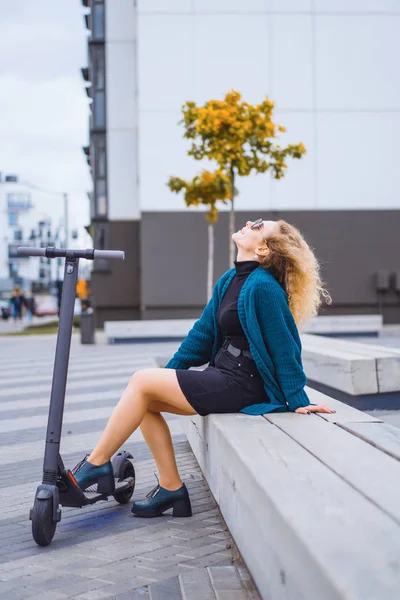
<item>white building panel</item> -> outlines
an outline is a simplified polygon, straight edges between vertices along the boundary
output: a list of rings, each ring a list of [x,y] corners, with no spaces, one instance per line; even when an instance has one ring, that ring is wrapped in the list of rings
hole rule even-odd
[[[260,210],[260,217],[263,210],[264,211],[272,208],[272,201],[271,180],[269,175],[265,174],[252,174],[251,176],[238,178],[235,186],[240,194],[235,199],[235,208],[240,211],[253,210]],[[222,211],[230,211],[230,205],[225,206],[221,204],[218,208]],[[236,220],[236,229],[243,226],[240,220]]]
[[[195,19],[195,57],[191,68],[195,71],[196,101],[202,103],[210,99],[222,99],[229,90],[234,89],[241,92],[244,100],[252,103],[261,101],[268,94],[268,42],[267,15],[226,15],[204,16],[198,15]],[[186,92],[184,99],[190,99]]]
[[[318,114],[318,195],[321,208],[344,209],[379,209],[400,208],[400,171],[398,167],[400,160],[400,148],[398,142],[400,138],[400,114],[386,113],[356,113],[338,114]]]
[[[107,138],[108,160],[107,166],[108,170],[108,199],[109,205],[108,214],[110,220],[140,219],[140,213],[137,180],[137,135],[132,131],[107,131]]]
[[[182,140],[182,131],[176,124],[180,117],[178,110],[176,113],[141,113],[141,123],[139,143],[140,187],[141,209],[166,211],[173,210],[184,210],[185,206],[182,194],[178,195],[171,192],[167,186],[168,181],[170,176],[176,176],[188,179],[194,176],[203,167],[212,169],[211,164],[202,164],[187,156],[186,152],[190,145],[189,140]]]
[[[312,15],[268,15],[270,36],[270,62],[269,95],[276,103],[277,107],[284,109],[313,109],[313,46]]]
[[[179,109],[185,100],[194,98],[194,82],[196,74],[194,70],[193,49],[193,20],[192,16],[172,15],[140,15],[138,19],[138,34],[139,42],[138,46],[139,74],[139,104],[140,110],[159,110],[163,111]]]
[[[192,11],[193,0],[137,0],[139,13],[167,13],[188,12]]]
[[[267,0],[268,11],[282,13],[289,12],[293,12],[297,13],[302,12],[313,12],[313,4],[314,0]],[[329,1],[333,2],[336,0],[331,0]]]
[[[365,13],[369,12],[382,13],[387,13],[396,14],[400,13],[400,4],[398,0],[314,0],[315,4],[315,9],[317,12],[342,13]],[[278,2],[279,0],[272,0]],[[291,1],[296,2],[296,0]]]
[[[136,105],[135,59],[135,42],[127,42],[125,43],[108,43],[106,47],[106,74],[107,98],[106,102],[107,122],[107,128],[111,130],[132,130],[137,126]]]
[[[277,210],[284,209],[300,210],[317,208],[317,201],[315,193],[316,154],[314,128],[314,117],[312,113],[286,113],[277,111],[276,117],[278,122],[282,122],[287,128],[287,133],[282,136],[282,146],[292,143],[303,142],[308,152],[300,159],[287,159],[288,167],[284,178],[272,181],[271,190],[272,208]]]
[[[317,108],[339,110],[391,110],[400,108],[400,72],[398,68],[398,56],[400,56],[400,18],[391,16],[367,16],[359,14],[350,16],[317,16],[316,24]]]
[[[240,193],[236,203],[238,209],[323,209],[396,207],[399,187],[397,139],[400,110],[400,77],[396,62],[400,52],[400,18],[392,15],[400,11],[400,2],[388,0],[348,0],[316,0],[315,13],[313,0],[254,0],[249,3],[218,0],[172,1],[168,3],[142,0],[139,4],[138,35],[140,197],[142,210],[184,210],[183,200],[169,192],[166,183],[171,173],[188,179],[203,168],[213,168],[209,163],[198,163],[186,155],[190,143],[183,139],[183,128],[177,124],[181,117],[181,106],[188,99],[201,104],[212,98],[222,98],[232,87],[241,92],[244,100],[258,104],[267,94],[276,102],[275,120],[288,128],[288,134],[282,138],[282,144],[303,141],[308,151],[302,160],[289,162],[286,178],[275,183],[267,174],[238,181]]]
[[[107,0],[106,5],[105,23],[106,29],[106,38],[107,42],[112,42],[133,41],[135,34],[134,21],[135,23],[135,9],[133,0]]]
[[[266,12],[267,6],[267,0],[194,0],[194,8],[196,12],[202,12],[227,13],[225,14],[234,13]]]

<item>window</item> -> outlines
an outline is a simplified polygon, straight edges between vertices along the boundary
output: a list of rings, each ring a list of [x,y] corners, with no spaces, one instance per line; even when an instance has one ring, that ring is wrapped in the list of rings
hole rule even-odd
[[[94,199],[95,197],[94,208],[95,217],[107,217],[107,171],[106,148],[106,136],[102,133],[95,133],[92,137],[93,167],[93,177],[95,182]]]
[[[106,142],[104,134],[98,134],[93,137],[93,146],[94,164],[94,168],[95,178],[104,179],[106,178]]]
[[[106,151],[104,147],[100,148],[99,149],[97,155],[97,173],[99,177],[104,178],[106,177]]]
[[[9,276],[10,278],[15,280],[15,279],[18,275],[19,268],[19,264],[17,263],[10,263],[9,266]]]
[[[8,213],[8,224],[10,227],[17,226],[18,224],[18,213],[16,212],[11,211],[9,212]]]
[[[95,210],[94,197],[94,193],[93,191],[89,191],[87,194],[88,196],[90,208],[90,218],[92,221],[95,217]]]
[[[106,181],[103,179],[98,179],[96,182],[96,191],[95,189],[96,197],[96,217],[102,217],[107,216],[107,206],[106,185]]]
[[[105,85],[105,65],[104,46],[94,46],[93,49],[93,86],[96,91],[104,90]]]
[[[23,231],[20,229],[16,229],[18,230],[14,230],[14,241],[21,241],[23,238]]]
[[[7,192],[7,202],[8,208],[21,209],[27,209],[32,208],[31,196],[30,193],[24,192]]]
[[[104,39],[104,5],[103,0],[97,0],[92,3],[92,38],[98,40]]]
[[[19,258],[18,250],[18,246],[21,244],[9,244],[8,247],[8,257],[11,259]]]
[[[91,66],[93,86],[92,94],[93,100],[93,106],[94,128],[105,128],[105,51],[103,45],[99,46],[97,45],[92,47],[91,52]]]
[[[93,113],[94,117],[94,128],[105,128],[105,95],[104,91],[99,91],[94,93],[94,109]]]

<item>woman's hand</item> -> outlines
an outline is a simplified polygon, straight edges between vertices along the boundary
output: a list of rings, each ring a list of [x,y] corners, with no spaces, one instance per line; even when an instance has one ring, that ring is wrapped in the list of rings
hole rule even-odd
[[[313,405],[309,405],[304,407],[300,407],[293,412],[295,412],[301,414],[310,414],[314,412],[318,412],[327,413],[331,414],[336,412],[335,410],[331,409],[325,405],[319,405],[315,406]]]

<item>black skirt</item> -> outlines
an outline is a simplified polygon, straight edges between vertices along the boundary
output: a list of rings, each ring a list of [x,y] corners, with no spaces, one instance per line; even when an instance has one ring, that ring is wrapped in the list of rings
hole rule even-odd
[[[270,402],[264,388],[264,383],[254,361],[250,358],[242,356],[235,357],[224,348],[221,348],[215,357],[214,366],[209,366],[203,370],[192,370],[176,369],[177,377],[181,390],[190,404],[199,415],[204,416],[214,413],[237,413],[242,409],[253,404]]]

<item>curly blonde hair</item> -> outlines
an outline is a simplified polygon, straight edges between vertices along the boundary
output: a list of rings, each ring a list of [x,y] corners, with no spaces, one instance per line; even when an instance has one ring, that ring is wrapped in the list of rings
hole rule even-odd
[[[298,229],[283,220],[277,221],[279,232],[264,241],[270,252],[261,262],[262,266],[268,269],[276,278],[288,295],[289,307],[297,325],[301,327],[310,318],[316,316],[324,298],[326,304],[331,304],[332,300],[328,292],[324,287],[320,274],[320,265],[314,253]]]

